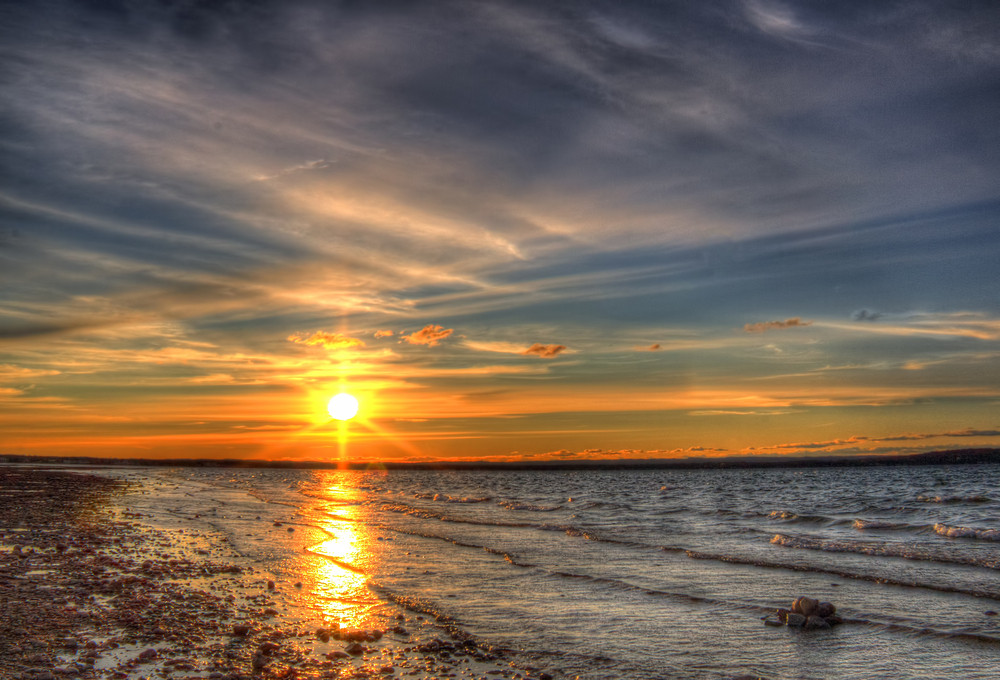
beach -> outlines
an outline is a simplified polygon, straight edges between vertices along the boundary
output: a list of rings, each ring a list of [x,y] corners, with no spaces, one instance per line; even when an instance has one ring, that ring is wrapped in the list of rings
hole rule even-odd
[[[3,530],[0,551],[0,677],[39,680],[67,677],[94,678],[352,678],[405,676],[419,678],[545,677],[507,664],[498,652],[482,647],[455,626],[384,603],[367,613],[363,628],[342,628],[339,621],[311,616],[293,605],[303,589],[261,573],[217,537],[196,529],[176,527],[167,530],[152,528],[143,513],[128,510],[128,500],[148,490],[140,483],[77,472],[0,467]]]

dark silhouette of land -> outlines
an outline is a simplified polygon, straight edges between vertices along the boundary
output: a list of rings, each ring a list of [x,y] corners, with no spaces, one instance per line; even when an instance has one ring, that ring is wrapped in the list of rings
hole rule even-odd
[[[581,461],[506,462],[448,461],[411,463],[403,462],[273,461],[226,459],[155,459],[12,455],[0,456],[0,463],[40,466],[125,466],[311,469],[462,470],[603,470],[813,468],[877,466],[980,464],[1000,464],[1000,448],[979,448],[975,449],[945,450],[917,454],[865,456],[821,456],[799,457],[769,456],[710,458],[591,460]]]

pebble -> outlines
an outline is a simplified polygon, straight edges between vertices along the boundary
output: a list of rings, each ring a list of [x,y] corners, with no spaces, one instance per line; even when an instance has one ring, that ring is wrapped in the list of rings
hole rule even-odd
[[[823,618],[817,615],[812,615],[807,618],[805,625],[805,629],[827,629],[831,628],[830,624]]]
[[[806,597],[800,597],[793,602],[792,611],[803,616],[808,617],[814,613],[818,609],[819,605],[818,600]]]
[[[803,627],[808,619],[804,615],[796,613],[790,612],[786,617],[786,624],[790,627]]]

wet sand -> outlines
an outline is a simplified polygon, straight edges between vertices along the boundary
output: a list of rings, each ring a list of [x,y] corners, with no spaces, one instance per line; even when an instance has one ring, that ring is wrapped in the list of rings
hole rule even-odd
[[[423,615],[416,606],[410,610],[387,602],[369,628],[343,628],[338,623],[312,617],[293,605],[301,584],[276,582],[244,562],[227,545],[193,529],[153,529],[128,508],[128,495],[143,492],[136,484],[77,472],[0,466],[0,677],[39,680],[62,678],[113,678],[123,680],[166,678],[214,679],[273,678],[304,680],[311,678],[534,678],[548,680],[548,674],[509,665],[501,651],[472,638],[448,621]]]

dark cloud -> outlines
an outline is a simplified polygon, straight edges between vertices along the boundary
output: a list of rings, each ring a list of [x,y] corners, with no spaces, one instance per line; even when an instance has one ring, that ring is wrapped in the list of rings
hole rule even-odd
[[[852,319],[856,321],[876,321],[884,317],[885,313],[872,311],[866,309],[860,309],[852,313]]]

